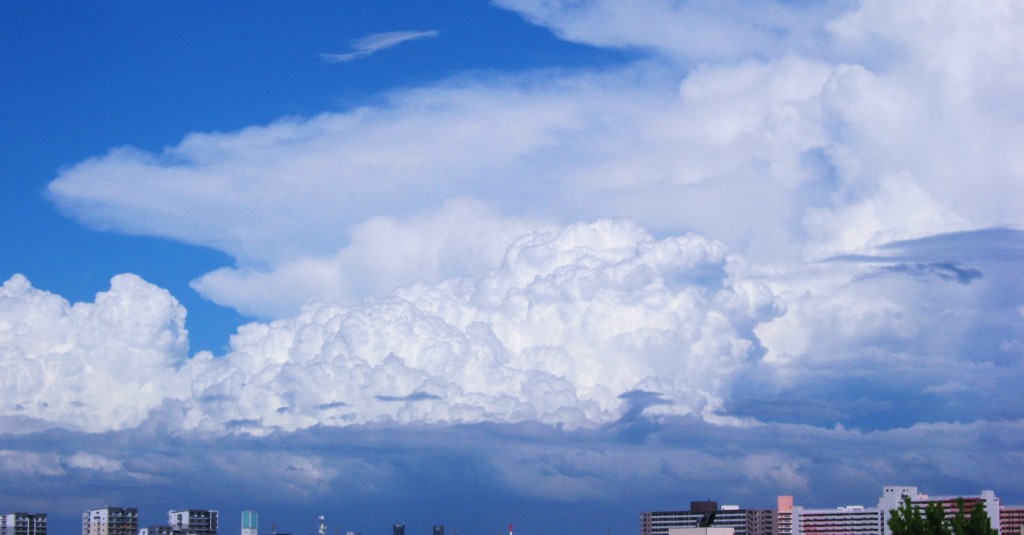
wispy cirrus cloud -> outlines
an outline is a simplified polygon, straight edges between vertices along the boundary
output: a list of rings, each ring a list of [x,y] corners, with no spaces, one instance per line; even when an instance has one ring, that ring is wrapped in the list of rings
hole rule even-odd
[[[353,41],[350,52],[342,53],[324,53],[319,56],[328,63],[338,63],[351,61],[371,55],[379,51],[396,46],[401,43],[413,40],[438,36],[439,32],[435,30],[427,31],[402,31],[374,33]]]

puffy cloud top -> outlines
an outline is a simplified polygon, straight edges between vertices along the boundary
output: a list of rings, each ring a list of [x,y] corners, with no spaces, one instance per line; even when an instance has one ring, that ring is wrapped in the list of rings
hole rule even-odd
[[[294,318],[244,325],[231,340],[231,352],[220,358],[204,351],[188,361],[183,308],[167,293],[129,274],[113,278],[111,290],[98,295],[95,303],[74,304],[34,288],[20,275],[6,282],[0,295],[0,332],[5,370],[6,414],[64,427],[96,431],[136,425],[157,408],[179,428],[254,432],[381,421],[406,422],[541,422],[581,427],[615,421],[630,404],[619,396],[637,390],[661,394],[667,403],[650,405],[648,412],[711,415],[729,393],[733,380],[763,355],[752,328],[780,314],[782,306],[763,284],[731,281],[727,251],[722,244],[694,235],[656,239],[631,221],[602,221],[524,235],[509,246],[501,264],[480,278],[458,278],[406,287],[388,297],[349,306],[312,301]]]
[[[0,377],[0,391],[4,392],[0,425],[5,431],[16,430],[12,422],[39,420],[73,429],[96,430],[115,429],[138,424],[166,397],[182,391],[175,371],[188,355],[187,333],[184,327],[186,312],[168,292],[152,285],[131,274],[114,276],[109,291],[97,294],[95,302],[69,304],[64,298],[33,288],[24,276],[16,275],[0,286],[0,365],[5,371]]]
[[[318,424],[337,425],[369,421],[424,422],[537,421],[578,426],[609,422],[619,417],[623,403],[618,396],[633,390],[658,391],[671,401],[650,410],[679,414],[710,413],[728,391],[733,379],[761,356],[752,327],[780,313],[780,306],[766,286],[755,283],[735,284],[728,279],[726,249],[721,244],[693,235],[657,240],[630,222],[601,221],[570,226],[559,232],[534,232],[515,241],[499,267],[480,279],[463,278],[406,287],[391,297],[351,306],[312,302],[295,318],[245,326],[232,340],[232,352],[223,359],[201,354],[183,369],[194,383],[182,426],[295,429]]]

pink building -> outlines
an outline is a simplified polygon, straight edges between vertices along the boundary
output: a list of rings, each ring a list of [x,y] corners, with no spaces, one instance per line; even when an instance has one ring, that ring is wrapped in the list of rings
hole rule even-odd
[[[999,520],[1000,522],[1000,535],[1022,535],[1022,525],[1024,525],[1024,506],[1019,505],[1017,506],[1004,506],[1000,508]]]
[[[777,535],[792,535],[792,524],[793,496],[783,496],[781,495],[777,497],[776,524]]]

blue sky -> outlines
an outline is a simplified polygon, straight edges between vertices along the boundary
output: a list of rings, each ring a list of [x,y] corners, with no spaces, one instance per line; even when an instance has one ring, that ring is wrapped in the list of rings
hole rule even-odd
[[[218,507],[228,532],[244,507],[260,510],[262,527],[302,534],[324,513],[331,527],[375,534],[402,520],[416,533],[440,522],[467,535],[517,525],[522,533],[633,532],[640,511],[684,507],[691,498],[769,507],[781,493],[810,508],[875,502],[884,484],[910,484],[935,495],[996,490],[1005,503],[1021,503],[1024,331],[1024,195],[1021,6],[1012,2],[761,2],[551,2],[506,0],[490,3],[16,3],[0,6],[1,198],[0,226],[0,478],[22,484],[0,488],[0,509],[47,511],[55,534],[75,532],[79,510],[106,504],[138,505],[147,525],[171,507]]]

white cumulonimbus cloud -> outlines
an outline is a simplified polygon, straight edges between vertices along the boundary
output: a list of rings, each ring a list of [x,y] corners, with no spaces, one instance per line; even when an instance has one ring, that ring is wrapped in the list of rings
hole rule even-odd
[[[531,420],[577,426],[611,422],[622,414],[620,395],[637,389],[658,393],[667,401],[653,410],[670,413],[713,415],[735,377],[756,362],[761,352],[751,329],[782,311],[766,285],[729,281],[725,246],[693,235],[655,240],[644,230],[628,222],[601,221],[522,237],[510,246],[501,267],[478,279],[451,279],[438,284],[420,284],[401,289],[390,297],[353,307],[311,302],[296,318],[246,326],[232,340],[232,352],[223,360],[200,354],[182,369],[192,377],[193,390],[182,426],[225,425],[294,429],[321,423],[342,424],[381,420],[443,422],[514,421]]]
[[[752,329],[781,313],[781,306],[764,284],[730,280],[726,247],[695,235],[657,239],[628,221],[600,221],[524,235],[510,245],[501,265],[480,278],[457,278],[406,287],[390,296],[349,306],[312,301],[296,317],[243,326],[231,341],[231,352],[219,358],[204,352],[184,361],[183,311],[168,294],[130,275],[119,276],[95,304],[68,305],[63,299],[32,288],[23,277],[14,277],[3,286],[7,361],[8,414],[64,427],[100,430],[136,425],[156,409],[180,429],[262,432],[381,421],[454,423],[538,421],[579,427],[611,422],[623,415],[623,394],[640,390],[660,399],[648,412],[715,417],[737,376],[758,362],[762,352]]]
[[[870,263],[808,262],[864,252],[895,241],[995,227],[1024,228],[1024,175],[1020,53],[1024,11],[1014,2],[859,2],[803,11],[788,4],[763,4],[758,20],[725,16],[720,4],[540,3],[510,0],[504,4],[567,39],[595,45],[648,50],[654,57],[600,72],[551,70],[509,75],[478,73],[387,95],[383,104],[221,133],[196,133],[158,154],[125,147],[67,168],[50,184],[49,193],[65,213],[96,228],[159,236],[225,250],[238,264],[197,277],[192,286],[215,302],[275,321],[242,327],[223,359],[202,352],[175,372],[188,392],[152,398],[144,408],[167,402],[183,427],[294,429],[325,422],[536,420],[578,424],[608,421],[642,398],[618,399],[628,391],[650,392],[648,412],[714,413],[733,382],[755,366],[776,388],[813,382],[813,373],[859,363],[883,377],[899,359],[927,358],[951,369],[976,364],[962,347],[939,349],[921,336],[938,325],[916,310],[962,310],[951,322],[972,338],[985,335],[970,324],[992,325],[1010,356],[1020,342],[1019,324],[992,321],[983,312],[1011,279],[990,261],[982,277],[947,283],[974,268],[947,265],[955,255],[914,265],[885,260],[885,269],[870,269]],[[738,39],[732,49],[702,51],[663,30],[665,21]],[[590,256],[532,245],[529,239],[571,242],[582,230],[606,237]],[[949,391],[940,373],[931,384],[912,382],[917,391]],[[632,223],[565,225],[603,218],[621,218]],[[692,266],[684,243],[704,253]],[[790,312],[769,323],[782,310],[774,295],[784,297]],[[995,308],[1016,311],[1019,301]],[[743,256],[727,259],[724,246]]]

